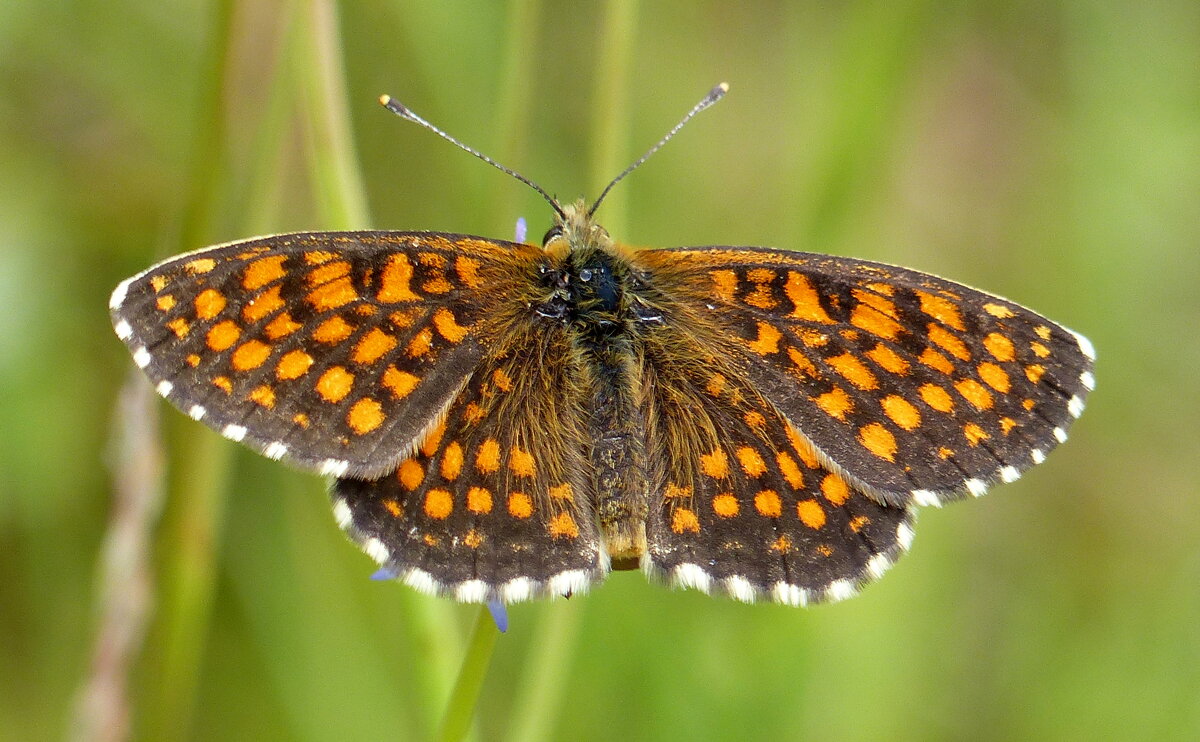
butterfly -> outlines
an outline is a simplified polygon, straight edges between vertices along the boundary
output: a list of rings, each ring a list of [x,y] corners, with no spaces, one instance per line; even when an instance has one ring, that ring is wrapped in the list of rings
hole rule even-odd
[[[114,328],[159,394],[197,421],[267,456],[334,479],[331,495],[336,522],[390,575],[420,590],[468,602],[511,602],[581,593],[613,570],[640,568],[656,580],[748,601],[767,600],[796,605],[847,598],[886,570],[911,543],[916,507],[982,495],[995,482],[1012,482],[1062,442],[1094,384],[1094,351],[1087,339],[1011,301],[915,270],[850,258],[765,248],[720,246],[631,250],[613,240],[593,216],[607,191],[728,88],[719,85],[649,152],[613,181],[594,204],[561,204],[536,185],[453,139],[389,98],[383,104],[535,187],[554,208],[555,221],[540,245],[437,232],[372,231],[291,233],[241,240],[171,258],[119,284],[109,302]]]

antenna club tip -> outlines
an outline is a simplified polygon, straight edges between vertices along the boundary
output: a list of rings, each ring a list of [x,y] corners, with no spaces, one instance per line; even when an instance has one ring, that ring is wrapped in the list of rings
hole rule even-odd
[[[387,107],[391,101],[391,97],[387,94],[383,94],[378,97],[378,101],[382,106]]]
[[[729,84],[726,82],[720,82],[714,89],[714,91],[719,91],[719,94],[722,95],[728,92],[730,88]]]

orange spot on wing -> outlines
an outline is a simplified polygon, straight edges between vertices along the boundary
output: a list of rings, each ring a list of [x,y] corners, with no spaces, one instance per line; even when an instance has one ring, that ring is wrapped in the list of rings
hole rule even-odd
[[[921,425],[921,418],[918,409],[904,398],[896,395],[889,395],[881,401],[884,412],[897,426],[905,430],[913,430]]]
[[[459,280],[465,285],[470,288],[476,289],[481,286],[481,282],[478,272],[480,263],[475,259],[460,255],[456,257],[454,265],[455,272]]]
[[[333,366],[325,371],[319,378],[315,386],[317,392],[326,402],[335,403],[341,401],[350,393],[355,377],[342,366]]]
[[[990,438],[990,436],[985,430],[975,423],[968,423],[963,426],[964,436],[972,447],[977,446],[979,442]]]
[[[878,382],[873,373],[855,356],[848,352],[835,357],[825,359],[826,363],[833,367],[835,371],[861,390],[872,390],[878,388]]]
[[[663,497],[667,499],[684,499],[691,498],[693,489],[689,486],[681,486],[675,483],[669,482],[664,489]]]
[[[467,507],[470,512],[477,514],[487,514],[491,512],[493,505],[493,497],[491,491],[485,488],[476,486],[470,488],[467,493]]]
[[[382,377],[382,383],[393,395],[395,399],[403,399],[415,389],[421,379],[410,373],[398,370],[395,366],[389,366],[385,371]]]
[[[552,538],[577,538],[579,534],[579,529],[571,515],[566,512],[560,512],[550,519],[547,527]]]
[[[815,450],[810,442],[805,438],[789,423],[786,428],[786,433],[790,443],[804,464],[809,468],[817,468],[819,464],[818,458]]]
[[[471,402],[466,405],[463,414],[463,419],[468,423],[473,425],[478,423],[485,417],[485,412],[483,408],[475,402]]]
[[[1030,348],[1033,352],[1036,355],[1040,358],[1045,358],[1050,355],[1050,351],[1048,347],[1041,343],[1035,341],[1030,343]]]
[[[984,310],[989,314],[995,317],[1002,319],[1010,318],[1014,316],[1012,310],[1005,306],[993,303],[987,303],[983,305]]]
[[[240,328],[233,322],[229,320],[225,320],[212,327],[209,331],[206,337],[206,344],[212,350],[218,352],[226,350],[234,344],[239,338],[241,334]]]
[[[165,325],[170,329],[180,338],[186,337],[190,329],[190,326],[184,317],[178,317],[168,322]]]
[[[743,420],[748,427],[761,434],[765,428],[766,422],[766,418],[760,413],[754,410],[749,410],[743,416]]]
[[[417,301],[422,298],[413,292],[410,285],[413,274],[413,268],[406,254],[402,253],[397,253],[391,256],[380,276],[380,287],[376,297],[378,301],[388,303],[408,301]]]
[[[314,288],[349,276],[350,268],[350,264],[345,261],[338,261],[323,264],[309,272],[306,277],[309,286]]]
[[[227,393],[231,393],[232,389],[232,384],[230,378],[223,376],[217,376],[212,379],[211,383],[215,386],[221,389]]]
[[[231,356],[231,364],[234,369],[240,371],[252,370],[262,365],[270,355],[270,346],[258,340],[250,340],[238,347]]]
[[[305,262],[310,265],[318,265],[329,262],[337,257],[335,253],[327,251],[310,251],[304,253],[303,257]]]
[[[443,338],[452,343],[459,343],[470,333],[468,328],[458,324],[454,315],[451,311],[445,308],[440,308],[434,314],[432,319],[434,326],[438,332]]]
[[[769,548],[772,551],[783,554],[789,553],[794,550],[794,545],[792,539],[786,534],[782,534],[773,541]]]
[[[410,357],[415,358],[426,355],[430,350],[432,346],[432,331],[428,328],[424,328],[418,332],[411,341],[408,347],[407,352]]]
[[[990,354],[998,360],[1002,362],[1010,362],[1014,360],[1015,356],[1015,349],[1011,340],[1006,336],[997,332],[993,332],[984,337],[983,344]]]
[[[386,510],[394,517],[398,518],[403,515],[403,507],[395,500],[391,499],[383,500],[383,504]]]
[[[700,529],[698,519],[696,515],[692,510],[681,507],[676,507],[672,514],[672,519],[671,530],[677,534],[681,534],[685,532],[698,533]]]
[[[949,393],[942,387],[932,384],[925,384],[920,387],[918,391],[925,403],[937,411],[947,413],[952,411],[954,407],[954,403]]]
[[[797,502],[797,514],[802,523],[812,529],[820,529],[825,525],[826,517],[824,510],[817,501],[810,499]]]
[[[943,324],[960,331],[966,331],[958,306],[953,302],[941,296],[921,291],[916,291],[920,304],[921,311]]]
[[[755,495],[754,502],[757,512],[761,515],[767,517],[780,517],[782,510],[782,504],[779,496],[774,490],[761,490]]]
[[[164,295],[156,298],[156,305],[159,310],[164,312],[168,311],[174,307],[176,303],[176,301],[174,297],[170,295]]]
[[[493,473],[499,470],[500,466],[500,448],[498,442],[494,439],[488,438],[480,445],[476,455],[475,468],[482,473]]]
[[[999,366],[990,362],[980,363],[977,369],[980,377],[986,384],[1002,394],[1007,393],[1010,389],[1011,383],[1008,374]]]
[[[361,398],[353,404],[347,414],[347,423],[356,434],[363,435],[377,429],[384,421],[386,417],[379,402],[371,398]]]
[[[189,262],[184,265],[185,270],[189,273],[195,275],[209,272],[214,269],[216,265],[216,261],[211,258],[198,258]]]
[[[439,448],[440,444],[445,432],[446,426],[445,420],[442,420],[434,429],[429,432],[419,446],[420,453],[429,458],[433,457]]]
[[[937,323],[930,323],[927,327],[929,339],[934,343],[962,361],[970,360],[969,350],[960,338]]]
[[[150,278],[150,283],[153,289],[157,292],[159,292],[163,290],[169,282],[169,278],[162,275],[155,275]]]
[[[414,491],[419,488],[424,479],[425,474],[423,469],[419,462],[414,459],[410,458],[401,463],[397,471],[398,478],[404,488],[409,491]]]
[[[808,356],[798,349],[790,346],[787,349],[787,353],[795,368],[795,373],[798,373],[801,377],[818,378],[819,375],[816,368]]]
[[[530,517],[533,511],[533,505],[531,500],[528,495],[520,492],[514,492],[509,494],[507,505],[508,511],[514,518],[523,519]]]
[[[460,473],[463,465],[464,459],[463,451],[461,445],[456,441],[448,444],[443,452],[440,467],[440,471],[443,478],[448,481],[452,481],[456,480]]]
[[[249,397],[251,400],[268,409],[273,409],[276,399],[274,390],[269,386],[265,385],[261,385],[250,392]]]
[[[297,413],[292,417],[293,423],[306,430],[310,424],[309,416],[304,413]]]
[[[281,285],[275,285],[246,304],[242,311],[243,319],[249,323],[256,322],[283,308],[285,304],[280,294]]]
[[[779,352],[779,340],[783,337],[779,330],[771,325],[764,322],[757,322],[758,335],[756,340],[748,342],[747,345],[751,350],[760,355],[770,355]]]
[[[851,519],[849,523],[849,526],[853,533],[858,533],[866,526],[870,524],[870,518],[864,515],[858,515]]]
[[[844,421],[846,415],[853,407],[853,403],[849,396],[842,388],[834,386],[832,390],[813,398],[817,405],[830,416]]]
[[[299,377],[308,371],[314,361],[313,357],[301,350],[293,350],[281,357],[276,367],[276,377],[281,380],[291,380]]]
[[[793,304],[793,310],[790,317],[797,319],[827,324],[832,324],[832,320],[820,303],[819,296],[807,276],[795,271],[789,271],[788,276],[784,289],[785,294]]]
[[[954,365],[944,356],[931,348],[925,348],[919,359],[923,364],[948,375],[954,371]]]
[[[512,473],[516,476],[520,477],[531,478],[535,476],[535,465],[533,456],[527,451],[517,446],[513,446],[510,452],[509,467]]]
[[[306,299],[318,312],[330,311],[345,305],[359,298],[349,277],[343,277],[323,284],[309,292]]]
[[[747,475],[753,478],[757,478],[766,472],[767,468],[765,463],[761,456],[756,450],[746,445],[745,447],[739,448],[736,454],[743,470]]]
[[[442,489],[431,489],[426,494],[424,504],[424,512],[431,518],[437,520],[444,520],[452,513],[453,507],[453,500],[450,492]]]
[[[804,482],[801,470],[795,461],[785,452],[779,452],[777,455],[777,463],[782,474],[789,485],[794,489],[803,489]]]
[[[983,385],[973,379],[964,379],[955,383],[955,389],[969,402],[978,409],[990,409],[993,404],[993,400],[992,396]]]
[[[256,260],[248,265],[244,271],[242,284],[245,289],[252,291],[284,277],[285,272],[282,266],[287,257],[282,254]]]
[[[1026,367],[1025,372],[1027,379],[1032,383],[1037,384],[1046,371],[1045,367],[1039,364],[1033,364]]]
[[[353,361],[360,364],[368,364],[373,363],[392,351],[397,345],[396,338],[373,327],[369,332],[362,336],[355,346],[352,356]]]
[[[1008,417],[1002,417],[1000,420],[1001,429],[1003,434],[1007,435],[1011,430],[1017,426],[1016,421]]]
[[[849,498],[850,492],[848,484],[842,477],[835,473],[830,472],[822,479],[821,486],[822,494],[825,499],[831,503],[838,506],[844,505]]]
[[[340,316],[334,316],[321,323],[313,332],[313,338],[320,342],[330,344],[342,342],[350,336],[353,332],[353,327]]]
[[[718,447],[713,449],[710,453],[700,456],[700,467],[702,472],[709,477],[721,479],[728,477],[728,463],[726,455],[722,449]]]
[[[874,348],[864,354],[870,359],[885,370],[891,373],[903,376],[908,374],[910,366],[907,361],[890,348],[879,342]]]
[[[713,270],[708,273],[713,283],[713,292],[716,297],[724,302],[733,303],[738,280],[735,272],[731,270]]]
[[[568,483],[562,483],[562,484],[548,488],[548,494],[552,499],[570,502],[574,501],[572,486]]]
[[[453,288],[449,281],[444,276],[438,276],[425,281],[420,287],[422,291],[433,294],[443,294],[448,292]]]
[[[897,311],[895,306],[890,300],[871,292],[855,289],[852,294],[860,303],[855,306],[851,313],[850,320],[851,324],[865,331],[886,339],[893,340],[897,338],[903,328],[897,320]]]
[[[198,366],[201,359],[199,355],[195,354],[190,354],[185,358],[188,365],[194,368]]]
[[[722,493],[713,497],[712,502],[712,506],[716,515],[722,518],[729,518],[737,516],[739,512],[739,504],[736,498],[730,493]]]
[[[715,398],[719,397],[726,387],[726,379],[722,374],[714,373],[709,378],[706,384],[706,390],[709,395]]]
[[[278,339],[294,332],[303,326],[299,323],[294,321],[288,312],[283,312],[274,318],[263,330],[268,338],[273,340]]]
[[[226,300],[223,294],[215,289],[209,288],[197,295],[194,301],[194,306],[196,313],[198,319],[205,320],[211,319],[217,316],[226,307]]]
[[[861,445],[869,451],[879,457],[889,461],[894,461],[894,456],[897,450],[897,445],[893,434],[880,423],[874,422],[862,426],[859,430],[858,439]]]

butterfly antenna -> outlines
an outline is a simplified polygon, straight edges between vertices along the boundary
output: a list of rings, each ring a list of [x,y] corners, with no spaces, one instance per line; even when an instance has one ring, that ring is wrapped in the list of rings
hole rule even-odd
[[[588,216],[591,217],[612,188],[662,147],[697,114],[719,101],[729,91],[729,84],[722,82],[715,87],[700,101],[656,144],[637,160],[630,165],[607,185],[588,211]]]
[[[565,218],[565,214],[561,206],[554,197],[533,181],[512,169],[505,166],[479,151],[465,144],[431,123],[427,121],[396,100],[385,94],[380,96],[379,101],[383,106],[400,117],[417,124],[429,130],[462,149],[532,188],[542,196],[551,206],[560,218]]]

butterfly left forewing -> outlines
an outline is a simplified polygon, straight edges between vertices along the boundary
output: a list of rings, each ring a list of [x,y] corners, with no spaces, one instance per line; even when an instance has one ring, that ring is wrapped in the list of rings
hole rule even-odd
[[[375,476],[394,469],[455,395],[485,352],[491,319],[505,313],[505,287],[533,274],[542,255],[535,247],[449,234],[384,232],[323,232],[274,235],[210,248],[167,260],[121,284],[113,294],[111,309],[114,326],[160,394],[190,416],[268,456],[325,474]]]
[[[824,462],[882,502],[932,504],[969,494],[981,495],[993,481],[1012,481],[1061,443],[1094,383],[1092,349],[1084,338],[1016,304],[934,276],[892,266],[845,258],[756,248],[711,247],[640,251],[634,255],[649,285],[646,295],[668,321],[713,328],[712,334],[752,383],[814,446]]]

